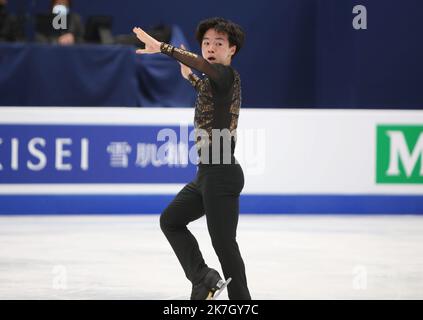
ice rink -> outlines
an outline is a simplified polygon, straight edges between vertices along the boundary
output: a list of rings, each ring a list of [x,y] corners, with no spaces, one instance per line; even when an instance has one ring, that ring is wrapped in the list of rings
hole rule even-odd
[[[423,216],[297,215],[241,215],[238,230],[238,240],[245,263],[252,299],[423,299]],[[158,215],[82,216],[0,216],[0,299],[188,299],[191,287],[160,228]],[[214,253],[203,218],[188,225],[197,238],[207,264],[220,270],[217,258]],[[228,299],[225,291],[218,299]]]

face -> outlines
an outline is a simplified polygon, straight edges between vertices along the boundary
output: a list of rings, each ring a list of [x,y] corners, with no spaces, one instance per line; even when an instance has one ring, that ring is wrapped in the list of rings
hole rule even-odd
[[[69,1],[67,0],[56,0],[54,4],[55,5],[63,5],[69,7]]]
[[[233,56],[236,50],[236,46],[230,46],[228,39],[227,33],[219,33],[214,29],[210,29],[204,34],[201,47],[202,51],[202,57],[210,63],[219,63],[225,65],[230,65],[232,56]]]

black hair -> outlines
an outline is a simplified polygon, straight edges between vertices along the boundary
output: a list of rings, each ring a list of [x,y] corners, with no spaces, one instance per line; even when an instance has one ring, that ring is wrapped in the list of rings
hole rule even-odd
[[[219,33],[223,33],[227,34],[230,46],[236,45],[236,50],[234,56],[238,53],[244,44],[245,34],[242,28],[237,24],[229,20],[223,18],[217,17],[209,18],[200,22],[197,27],[196,34],[196,38],[200,45],[200,47],[205,33],[210,29],[215,29]]]

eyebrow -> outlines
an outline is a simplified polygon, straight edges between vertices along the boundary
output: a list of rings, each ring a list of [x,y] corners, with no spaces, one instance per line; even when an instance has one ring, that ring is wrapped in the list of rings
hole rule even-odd
[[[217,40],[226,40],[224,38],[218,37],[219,38],[214,38]],[[211,40],[207,37],[204,37],[203,40]]]

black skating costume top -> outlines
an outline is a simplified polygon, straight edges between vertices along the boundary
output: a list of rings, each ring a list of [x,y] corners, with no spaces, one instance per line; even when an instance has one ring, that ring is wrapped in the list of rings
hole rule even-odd
[[[236,140],[236,132],[241,104],[241,84],[240,77],[237,71],[231,67],[220,64],[211,64],[202,57],[190,52],[162,42],[160,48],[162,53],[172,57],[191,68],[195,69],[203,73],[205,77],[201,78],[192,73],[189,75],[189,80],[198,93],[195,105],[194,125],[197,135],[197,148],[199,152],[200,160],[201,164],[212,163],[235,163],[234,153]],[[208,149],[209,157],[201,157],[201,152],[205,145]],[[213,137],[220,138],[220,148],[217,148],[216,140],[213,144]]]

